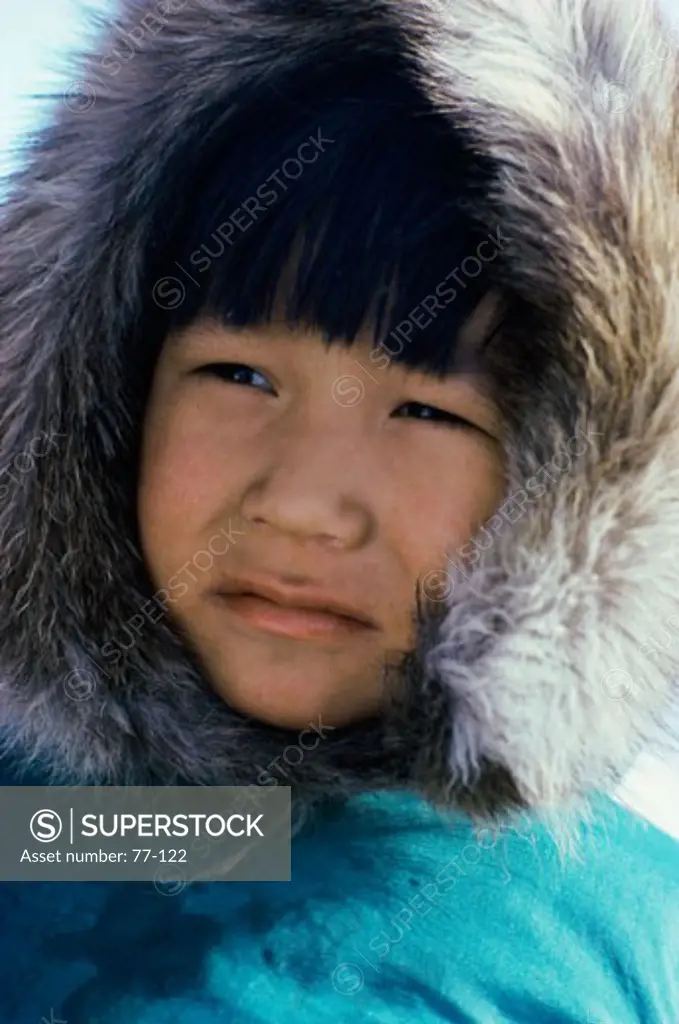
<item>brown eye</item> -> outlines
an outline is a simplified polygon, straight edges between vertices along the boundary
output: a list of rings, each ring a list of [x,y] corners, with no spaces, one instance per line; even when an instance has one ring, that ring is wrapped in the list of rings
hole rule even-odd
[[[203,375],[216,377],[226,382],[266,391],[267,393],[276,394],[275,390],[266,377],[260,372],[245,364],[225,362],[205,364],[192,372]]]
[[[394,415],[398,418],[412,417],[420,420],[478,429],[474,424],[462,417],[439,408],[412,401],[399,406]]]

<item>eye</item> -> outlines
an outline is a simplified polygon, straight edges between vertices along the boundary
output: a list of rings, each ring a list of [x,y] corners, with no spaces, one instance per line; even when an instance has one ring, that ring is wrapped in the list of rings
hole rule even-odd
[[[465,427],[475,429],[480,429],[472,422],[462,417],[439,408],[412,401],[400,406],[393,415],[398,418],[413,417],[419,420]]]
[[[194,372],[200,375],[212,376],[229,383],[251,387],[265,391],[271,394],[276,394],[275,390],[267,378],[260,372],[245,364],[225,362],[206,364],[197,368]]]

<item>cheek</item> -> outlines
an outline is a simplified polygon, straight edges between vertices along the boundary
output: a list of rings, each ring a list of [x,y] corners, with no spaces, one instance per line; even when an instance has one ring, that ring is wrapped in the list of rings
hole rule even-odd
[[[201,548],[206,532],[227,514],[237,493],[238,467],[238,447],[228,446],[212,421],[194,410],[179,405],[161,415],[151,410],[145,428],[139,481],[138,514],[142,545],[153,572],[171,573]]]
[[[497,446],[470,438],[468,442],[462,439],[458,450],[439,465],[419,474],[419,485],[410,489],[409,503],[410,514],[403,518],[403,539],[409,553],[408,558],[411,574],[421,576],[442,567],[447,555],[452,555],[468,542],[473,535],[501,504],[505,488],[505,477],[502,457]]]

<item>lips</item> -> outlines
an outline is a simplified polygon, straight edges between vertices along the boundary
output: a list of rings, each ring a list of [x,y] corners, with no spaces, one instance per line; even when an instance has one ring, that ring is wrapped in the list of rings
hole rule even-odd
[[[301,639],[313,639],[334,638],[377,630],[377,623],[362,610],[319,592],[312,592],[310,588],[284,589],[259,581],[232,580],[226,585],[219,587],[216,594],[226,609],[240,620],[255,628],[287,637]]]

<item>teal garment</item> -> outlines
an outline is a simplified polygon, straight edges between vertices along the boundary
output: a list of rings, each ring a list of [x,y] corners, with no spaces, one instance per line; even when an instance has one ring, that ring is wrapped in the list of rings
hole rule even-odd
[[[578,855],[563,854],[545,827],[521,823],[516,831],[476,832],[462,817],[446,824],[424,802],[407,795],[370,794],[350,802],[333,820],[321,815],[294,840],[291,883],[199,883],[171,897],[141,883],[3,886],[0,895],[11,960],[10,998],[1,1019],[16,1024],[36,1024],[42,1014],[74,1024],[319,1024],[326,1022],[415,1024],[519,1022],[523,1024],[675,1024],[679,1019],[679,843],[603,797],[594,804],[594,822],[582,828]],[[28,902],[23,914],[31,936],[22,935],[19,906]]]

